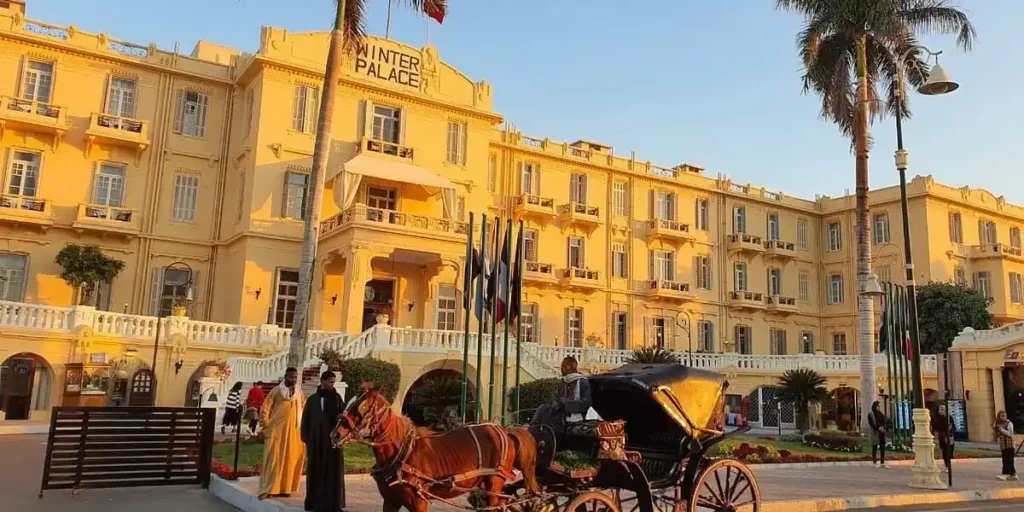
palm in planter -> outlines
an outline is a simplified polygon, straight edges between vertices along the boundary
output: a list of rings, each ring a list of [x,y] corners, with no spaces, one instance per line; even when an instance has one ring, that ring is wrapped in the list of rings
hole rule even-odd
[[[813,370],[805,368],[792,370],[787,370],[779,379],[777,385],[777,399],[784,403],[793,403],[796,410],[796,419],[798,431],[804,432],[809,429],[810,418],[809,411],[812,404],[825,404],[829,399],[825,378]]]
[[[680,364],[679,357],[670,351],[659,347],[651,346],[653,347],[644,347],[633,350],[626,360],[626,364]]]
[[[60,277],[76,291],[76,303],[82,305],[90,304],[98,307],[100,303],[100,298],[97,288],[100,283],[110,283],[124,268],[125,262],[106,256],[97,245],[86,245],[68,244],[56,255],[55,262],[62,267]]]
[[[453,375],[433,375],[424,379],[422,383],[410,392],[410,403],[421,417],[439,430],[443,430],[450,425],[445,424],[448,418],[448,409],[459,406],[461,398],[462,382],[460,378]]]

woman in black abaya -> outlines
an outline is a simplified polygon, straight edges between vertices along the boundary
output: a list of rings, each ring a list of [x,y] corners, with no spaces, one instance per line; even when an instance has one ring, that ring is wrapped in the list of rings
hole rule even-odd
[[[306,446],[307,457],[305,510],[309,512],[336,512],[343,511],[345,506],[344,468],[343,449],[332,447],[330,436],[345,405],[342,398],[333,387],[336,379],[334,372],[326,371],[321,375],[320,384],[315,394],[308,398],[303,413],[301,423],[301,437]]]

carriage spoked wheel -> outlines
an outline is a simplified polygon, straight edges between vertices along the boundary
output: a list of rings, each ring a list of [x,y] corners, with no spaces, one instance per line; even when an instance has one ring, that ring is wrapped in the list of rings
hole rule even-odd
[[[694,485],[693,492],[689,505],[689,512],[759,512],[761,508],[761,499],[760,492],[753,475],[749,468],[736,460],[722,459],[714,462],[702,471]]]
[[[677,498],[677,487],[673,487],[660,491],[652,491],[652,503],[654,512],[688,512],[685,501]],[[623,496],[624,491],[618,491],[619,498],[618,503],[622,512],[640,512],[639,502],[634,493],[629,492],[627,496]]]
[[[557,508],[558,512],[621,512],[612,496],[600,491],[588,491],[577,495],[563,508]]]

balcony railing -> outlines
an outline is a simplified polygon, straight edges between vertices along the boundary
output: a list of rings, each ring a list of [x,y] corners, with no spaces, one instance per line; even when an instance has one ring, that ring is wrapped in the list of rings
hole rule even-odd
[[[554,215],[554,200],[550,198],[541,197],[537,195],[529,194],[523,194],[515,198],[517,199],[515,205],[517,209],[521,210],[550,215]]]
[[[554,273],[553,266],[550,264],[531,261],[526,261],[525,264],[526,269],[525,277],[529,278],[532,277],[554,277]]]
[[[414,156],[414,152],[413,148],[399,144],[375,139],[364,139],[364,146],[367,151],[390,155],[411,160]]]
[[[104,205],[95,205],[89,204],[87,205],[81,205],[81,211],[85,218],[92,219],[105,220],[123,223],[132,223],[133,211],[126,208]]]
[[[737,305],[764,306],[764,301],[763,294],[761,293],[746,291],[734,291],[730,293],[730,301]]]
[[[10,97],[5,97],[5,110],[13,111],[24,114],[30,114],[35,116],[39,116],[56,120],[60,118],[64,108],[47,103]]]
[[[777,295],[766,295],[765,300],[768,305],[787,306],[796,306],[796,301],[794,298]]]
[[[559,213],[565,215],[577,215],[595,217],[599,217],[599,208],[595,206],[589,206],[585,204],[576,202],[572,202],[570,203],[561,205],[559,208]]]
[[[599,271],[584,268],[574,267],[564,268],[560,270],[560,278],[573,280],[596,281],[599,279]]]
[[[733,234],[729,236],[730,243],[737,243],[757,245],[762,245],[762,241],[761,237],[751,235],[747,234]]]
[[[415,230],[465,236],[467,232],[467,224],[463,222],[391,210],[368,207],[364,205],[358,204],[337,215],[321,222],[321,236],[325,236],[350,226],[358,224],[381,225],[397,227]]]
[[[133,133],[142,134],[144,126],[144,121],[132,118],[101,114],[96,114],[96,125],[100,127],[123,131]]]
[[[690,290],[690,285],[687,283],[683,283],[675,281],[662,279],[653,279],[649,281],[649,290],[654,291],[663,290],[682,293],[688,293]]]
[[[1020,248],[1014,247],[1006,244],[998,243],[993,244],[987,244],[975,245],[970,247],[970,254],[972,258],[1010,257],[1018,259],[1024,257],[1024,251]]]
[[[41,213],[45,212],[47,208],[47,201],[39,198],[25,196],[7,195],[0,195],[0,208],[21,210]]]
[[[782,251],[791,252],[795,251],[795,244],[789,242],[785,242],[778,240],[769,240],[764,242],[764,246],[766,250],[773,251]]]

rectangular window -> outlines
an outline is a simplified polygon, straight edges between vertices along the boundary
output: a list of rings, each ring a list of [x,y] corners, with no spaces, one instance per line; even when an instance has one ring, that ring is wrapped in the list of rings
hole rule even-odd
[[[747,291],[748,282],[747,277],[747,265],[744,263],[734,263],[734,291],[740,292],[741,291]]]
[[[891,266],[879,266],[877,269],[877,277],[880,282],[892,282],[891,275]]]
[[[963,286],[967,286],[966,274],[965,269],[959,265],[954,268],[954,282],[958,285]]]
[[[453,164],[462,166],[466,165],[466,158],[468,138],[468,131],[467,122],[449,121],[448,124],[447,149],[447,162]]]
[[[583,310],[580,308],[566,308],[566,345],[571,347],[583,348]]]
[[[654,219],[673,221],[675,220],[674,209],[675,195],[666,191],[656,190],[652,192],[652,203],[651,207],[652,215]]]
[[[617,180],[614,181],[612,190],[613,194],[613,214],[621,216],[627,216],[627,185],[628,187],[627,181]]]
[[[397,208],[397,189],[391,188],[372,186],[367,186],[365,199],[367,207],[375,210],[370,212],[373,216],[371,220],[382,221],[380,210],[386,210],[395,211]]]
[[[806,219],[798,219],[796,227],[796,236],[797,240],[796,245],[799,250],[808,250],[808,223]]]
[[[488,165],[487,190],[492,193],[496,191],[497,177],[497,155],[493,154],[489,154]]]
[[[305,173],[289,171],[286,174],[285,190],[284,213],[285,218],[304,220],[306,214],[307,198],[309,175]]]
[[[1018,304],[1022,303],[1022,279],[1021,273],[1010,272],[1009,275],[1010,292],[1011,298],[1011,303]]]
[[[807,303],[810,301],[810,285],[809,272],[806,270],[799,270],[798,275],[798,298],[800,302]]]
[[[675,253],[671,251],[655,250],[651,250],[650,255],[649,278],[653,280],[659,280],[674,281],[675,264],[674,259]]]
[[[962,218],[960,212],[951,212],[949,215],[949,221],[950,241],[954,243],[963,243],[963,239]]]
[[[588,191],[587,175],[575,173],[571,175],[570,186],[570,202],[587,205]]]
[[[695,271],[695,281],[697,289],[712,290],[712,274],[711,261],[708,256],[696,256],[694,265]]]
[[[8,195],[28,197],[35,197],[38,192],[38,183],[40,170],[41,154],[36,152],[13,150],[11,159],[8,167],[7,180],[5,191]]]
[[[613,315],[613,345],[616,349],[623,350],[627,349],[629,345],[628,340],[628,320],[627,313],[623,312],[615,312]]]
[[[153,273],[154,281],[154,289],[159,291],[155,298],[153,315],[158,316],[170,316],[176,303],[188,307],[192,301],[186,300],[191,296],[193,302],[197,296],[196,292],[199,288],[198,283],[198,272],[177,268],[155,268]]]
[[[997,229],[995,224],[993,221],[979,220],[979,235],[980,243],[984,245],[994,244],[998,243]]]
[[[746,222],[745,207],[738,206],[733,208],[733,234],[746,234]]]
[[[116,207],[123,207],[126,177],[126,167],[122,165],[110,163],[101,163],[93,185],[92,204]]]
[[[711,353],[715,353],[714,340],[714,326],[713,322],[701,320],[697,323],[698,344],[696,349],[698,352]]]
[[[827,242],[828,240],[827,250],[831,252],[842,250],[841,225],[839,222],[829,222],[827,225]]]
[[[740,354],[746,354],[748,355],[753,353],[752,349],[753,343],[752,329],[750,326],[742,325],[736,325],[734,328],[734,339],[736,347],[736,351]]]
[[[977,272],[974,275],[974,288],[984,296],[987,297],[992,297],[991,286],[991,273],[987,271]]]
[[[175,132],[183,135],[200,138],[204,137],[205,133],[208,106],[209,100],[207,95],[194,91],[178,90],[178,108],[176,113]]]
[[[624,243],[612,243],[612,267],[613,277],[620,278],[628,278],[628,264],[627,255]]]
[[[585,268],[584,249],[584,242],[582,237],[572,236],[568,238],[567,264],[569,268]]]
[[[278,327],[285,328],[292,328],[293,326],[299,283],[299,273],[295,270],[277,269],[277,282],[274,301],[274,322]]]
[[[293,117],[292,130],[304,133],[314,133],[316,129],[319,93],[317,88],[305,85],[296,85],[293,106]]]
[[[135,80],[121,77],[111,77],[109,84],[106,106],[106,114],[113,116],[134,118],[136,91],[137,86]]]
[[[199,185],[199,176],[192,174],[184,174],[180,173],[175,175],[175,185],[173,203],[172,217],[173,221],[192,222],[195,220],[197,208],[197,200]]]
[[[1020,228],[1015,226],[1010,229],[1010,245],[1014,248],[1021,249],[1022,245]]]
[[[23,293],[24,289],[27,264],[27,256],[8,253],[0,253],[0,300],[19,302],[23,300]]]
[[[782,295],[782,278],[781,269],[777,268],[767,268],[767,287],[769,295]]]
[[[874,233],[873,240],[876,245],[882,244],[886,244],[890,242],[890,230],[889,217],[887,213],[880,213],[875,215],[874,216],[874,223],[873,221]]]
[[[539,235],[537,230],[524,230],[524,260],[536,263],[538,255],[538,239]]]
[[[696,201],[695,224],[696,229],[706,231],[709,229],[709,202],[707,198],[698,198]]]
[[[803,331],[800,335],[800,352],[804,354],[813,354],[815,350],[814,334],[810,331]]]
[[[646,335],[647,339],[647,345],[662,348],[668,348],[672,339],[672,319],[664,317],[654,317],[647,319]]]
[[[787,346],[788,342],[787,337],[787,331],[783,329],[782,328],[770,328],[770,349],[772,355],[787,355]]]
[[[388,142],[392,144],[399,144],[401,139],[401,135],[402,113],[400,109],[396,108],[378,105],[373,105],[372,133],[372,138],[379,141]]]
[[[832,355],[847,355],[848,351],[847,347],[846,334],[844,333],[832,333]]]
[[[441,330],[454,331],[456,326],[457,295],[455,286],[451,285],[440,285],[438,288],[438,294],[436,300],[436,329]]]
[[[777,213],[772,213],[767,216],[767,239],[770,241],[780,240],[780,228],[779,217]]]
[[[840,304],[844,302],[843,283],[843,278],[841,274],[832,274],[828,276],[828,304]]]
[[[54,67],[53,63],[36,61],[28,61],[24,70],[23,75],[21,94],[21,99],[31,101],[36,101],[42,103],[50,103],[51,99]]]
[[[536,195],[540,195],[539,186],[539,171],[540,173],[539,165],[532,163],[524,163],[520,165],[522,170],[520,178],[520,192],[523,194]]]
[[[539,339],[539,308],[537,304],[533,303],[523,305],[521,316],[521,338],[523,342],[530,343],[537,343]]]

